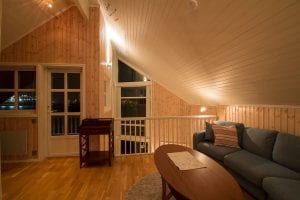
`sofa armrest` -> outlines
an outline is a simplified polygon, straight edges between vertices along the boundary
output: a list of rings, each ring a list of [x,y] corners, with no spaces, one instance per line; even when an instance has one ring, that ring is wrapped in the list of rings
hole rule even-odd
[[[196,149],[197,144],[202,141],[204,141],[205,130],[201,130],[203,131],[195,132],[193,135],[193,149]]]

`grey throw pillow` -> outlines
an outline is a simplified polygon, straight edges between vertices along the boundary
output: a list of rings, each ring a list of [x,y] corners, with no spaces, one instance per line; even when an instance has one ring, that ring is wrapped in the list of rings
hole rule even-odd
[[[204,138],[206,141],[214,142],[214,133],[212,128],[212,124],[211,124],[208,122],[206,122],[206,129],[205,133]]]

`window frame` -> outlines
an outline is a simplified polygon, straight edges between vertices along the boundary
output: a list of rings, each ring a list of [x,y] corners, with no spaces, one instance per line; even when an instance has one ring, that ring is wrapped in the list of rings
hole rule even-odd
[[[25,114],[34,115],[37,113],[38,101],[38,96],[37,91],[38,85],[37,87],[38,82],[37,71],[37,66],[35,65],[13,65],[15,64],[5,65],[1,64],[0,67],[0,71],[13,71],[14,73],[14,88],[12,89],[0,89],[0,92],[13,92],[15,97],[15,101],[14,104],[15,108],[12,110],[1,110],[0,108],[0,113],[6,114],[21,114],[19,113]],[[36,99],[35,108],[36,109],[27,109],[23,110],[19,109],[19,93],[23,93],[21,92],[35,92]],[[19,86],[19,72],[21,71],[34,71],[35,73],[35,88],[25,89],[21,89]]]

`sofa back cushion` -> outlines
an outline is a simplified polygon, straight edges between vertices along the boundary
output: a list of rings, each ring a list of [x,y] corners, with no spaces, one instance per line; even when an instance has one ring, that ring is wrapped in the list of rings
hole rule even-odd
[[[214,133],[212,128],[212,124],[208,122],[205,122],[206,126],[206,128],[204,138],[205,140],[210,142],[214,142]]]
[[[276,138],[278,132],[274,130],[263,129],[255,128],[245,128],[243,135],[243,138],[242,147],[246,150],[250,152],[271,160],[272,158],[272,154],[273,148]]]
[[[215,121],[211,124],[208,122],[206,122],[206,127],[205,140],[210,142],[214,142],[215,140],[214,132],[212,128],[212,126],[213,124],[221,126],[236,126],[238,138],[238,143],[241,148],[242,146],[242,140],[244,129],[244,124],[240,123],[225,121]]]
[[[300,137],[295,136],[289,134],[279,133],[276,139],[275,144],[273,150],[273,160],[278,163],[298,172],[300,172]]]

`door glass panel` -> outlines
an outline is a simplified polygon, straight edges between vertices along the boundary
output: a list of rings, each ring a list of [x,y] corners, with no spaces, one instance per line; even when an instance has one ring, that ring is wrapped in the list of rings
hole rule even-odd
[[[80,113],[81,111],[81,102],[80,95],[81,95],[80,88],[81,90],[80,83],[80,72],[75,72],[69,73],[66,71],[59,73],[60,72],[55,73],[51,73],[51,90],[50,88],[51,96],[51,118],[52,128],[51,132],[52,136],[57,136],[64,135],[62,136],[73,135],[79,135],[79,128],[81,117]],[[61,137],[62,140],[65,137]]]
[[[14,71],[0,71],[0,89],[14,89]]]
[[[68,116],[68,134],[71,135],[75,135],[79,134],[80,117],[81,116],[75,115],[77,116],[73,115],[75,116]]]
[[[14,92],[0,92],[0,110],[14,110],[15,108],[15,99]]]
[[[52,89],[64,89],[64,73],[52,73],[51,81]]]
[[[19,102],[18,107],[19,110],[34,110],[36,107],[36,93],[34,92],[19,92],[18,94],[18,98]]]
[[[52,123],[51,128],[52,126],[51,131],[52,136],[57,136],[64,135],[64,116],[52,116],[51,119],[51,125]]]
[[[68,112],[80,112],[80,92],[68,92]]]
[[[64,112],[64,92],[52,92],[51,103],[52,112]]]
[[[68,89],[80,89],[80,74],[78,73],[68,73]]]
[[[146,115],[146,99],[121,99],[121,117],[145,117]]]
[[[22,89],[35,89],[36,87],[36,75],[35,71],[21,71],[17,72],[19,73],[19,88]]]
[[[125,88],[121,88],[121,97],[146,97],[146,87],[127,87]]]

